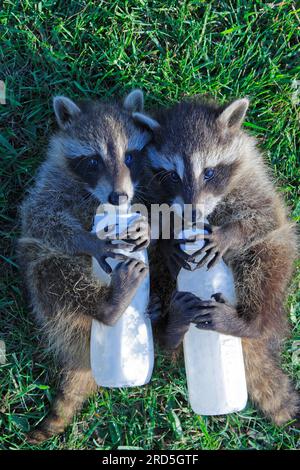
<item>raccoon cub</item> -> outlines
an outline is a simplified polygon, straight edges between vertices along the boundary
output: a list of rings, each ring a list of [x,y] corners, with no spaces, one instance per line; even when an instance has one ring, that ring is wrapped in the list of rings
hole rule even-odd
[[[47,158],[38,172],[34,185],[21,206],[22,234],[18,247],[20,263],[23,268],[35,318],[43,335],[45,348],[53,352],[62,371],[62,375],[59,390],[49,415],[27,438],[32,442],[39,442],[63,431],[83,402],[96,388],[91,374],[89,356],[89,341],[92,317],[108,325],[114,324],[129,304],[139,284],[149,270],[143,262],[131,259],[127,261],[115,252],[118,246],[142,249],[148,242],[148,230],[144,223],[140,225],[139,236],[116,245],[101,239],[90,232],[94,215],[99,204],[109,202],[115,205],[125,201],[130,202],[134,195],[134,185],[138,182],[139,164],[139,154],[150,138],[150,133],[145,127],[135,123],[132,117],[133,111],[141,111],[143,106],[143,95],[138,89],[127,96],[123,104],[88,102],[76,103],[65,97],[54,97],[54,110],[60,130],[52,137]],[[110,287],[105,287],[92,275],[91,266],[93,256],[107,272],[110,268],[106,261],[107,257],[120,258],[120,263],[113,273]]]
[[[207,262],[208,269],[222,257],[233,269],[239,305],[235,308],[219,295],[209,300],[199,300],[190,293],[182,297],[175,293],[172,298],[165,333],[167,346],[177,348],[192,321],[198,328],[214,330],[226,334],[242,337],[249,396],[275,424],[281,425],[295,417],[299,403],[299,398],[287,376],[279,366],[281,344],[288,332],[288,322],[283,303],[296,255],[296,237],[293,224],[289,222],[283,202],[278,194],[254,139],[240,128],[248,107],[248,99],[240,99],[226,106],[198,101],[182,102],[169,109],[162,110],[154,116],[162,127],[155,129],[153,140],[147,148],[148,172],[151,183],[148,187],[149,199],[170,204],[192,204],[195,210],[201,208],[200,217],[208,218],[211,228],[202,251],[205,255],[198,267]],[[188,262],[193,260],[196,255],[190,256],[180,251],[179,240],[162,240],[160,246],[174,279],[181,266],[189,268]],[[157,265],[162,277],[165,270],[159,261]]]

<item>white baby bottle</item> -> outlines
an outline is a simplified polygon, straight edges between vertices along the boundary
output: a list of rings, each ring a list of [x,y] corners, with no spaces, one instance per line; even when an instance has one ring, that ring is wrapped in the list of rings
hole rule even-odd
[[[200,415],[222,415],[242,410],[247,404],[247,392],[241,338],[222,334],[214,331],[196,329],[195,324],[191,324],[184,338],[184,353],[189,399],[193,411]],[[232,304],[236,303],[233,275],[228,266],[222,260],[209,270],[204,266],[194,271],[189,271],[182,268],[177,277],[177,290],[190,292],[204,300],[210,300],[212,295],[219,292]],[[183,250],[192,254],[203,246],[205,240],[198,240],[193,243],[187,243],[180,246]],[[191,229],[184,231],[180,238],[187,238],[191,233]],[[200,231],[194,228],[192,234],[196,234],[195,230]],[[201,254],[197,261],[204,255]]]
[[[151,322],[146,313],[149,300],[150,279],[148,274],[141,283],[130,304],[116,323],[112,326],[108,326],[96,320],[92,320],[91,341],[91,364],[92,372],[96,382],[100,386],[114,388],[140,386],[149,382],[152,374],[154,359],[154,352]],[[140,214],[119,210],[120,206],[113,206],[105,205],[97,210],[94,220],[93,232],[100,233],[106,226],[115,226],[115,233],[121,234]],[[109,285],[111,276],[102,269],[93,257],[93,272],[101,281],[105,285]],[[129,257],[136,258],[148,263],[147,249],[133,253],[126,250],[117,250]],[[107,261],[113,270],[120,261],[108,257]]]

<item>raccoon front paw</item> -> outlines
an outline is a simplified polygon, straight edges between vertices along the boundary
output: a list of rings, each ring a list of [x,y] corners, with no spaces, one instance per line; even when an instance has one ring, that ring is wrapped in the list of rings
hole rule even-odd
[[[167,349],[176,349],[181,343],[186,332],[188,331],[190,324],[196,313],[194,309],[199,299],[194,295],[189,292],[182,292],[174,291],[171,298],[168,318],[165,330],[164,339],[164,344]]]
[[[92,233],[83,231],[75,234],[73,242],[73,255],[87,255],[95,258],[101,267],[105,272],[110,273],[112,269],[106,261],[106,258],[112,258],[120,260],[124,260],[128,258],[128,257],[124,255],[117,252],[118,249],[124,248],[124,244],[117,243],[115,244],[112,242],[115,240],[110,240],[107,238],[109,232],[103,231],[101,232],[97,232],[97,234]]]
[[[228,303],[221,293],[217,293],[212,296],[212,300],[204,300],[198,299],[198,303],[195,305],[194,312],[195,314],[192,321],[198,329],[207,329],[217,331],[224,334],[235,334],[234,325],[238,317],[237,311],[235,307]]]
[[[186,243],[187,240],[183,239],[172,239],[168,240],[163,240],[160,242],[161,244],[162,251],[165,257],[168,268],[173,279],[176,279],[181,268],[188,270],[192,270],[193,266],[189,263],[194,260],[193,254],[189,254],[181,250],[180,244]]]
[[[26,440],[29,444],[33,445],[37,445],[51,438],[54,434],[51,432],[37,428],[37,429],[34,430],[29,432],[26,436]]]
[[[200,298],[189,292],[175,292],[172,296],[170,306],[170,325],[174,331],[174,329],[183,331],[183,330],[187,331],[189,326],[191,322],[195,322],[195,320],[199,315],[202,303],[203,302]],[[204,315],[203,322],[210,319]]]
[[[193,254],[193,258],[199,257],[199,255],[204,254],[204,255],[198,263],[196,263],[195,270],[207,264],[207,269],[209,269],[216,265],[222,258],[228,250],[232,244],[233,236],[232,232],[225,226],[215,227],[217,226],[210,226],[210,232],[203,236],[205,243],[203,247],[199,250]]]
[[[101,308],[102,314],[101,321],[108,325],[113,325],[120,317],[129,305],[140,284],[147,274],[149,269],[145,263],[136,259],[130,259],[126,261],[119,263],[114,270],[111,279],[111,284],[110,295],[105,304]]]
[[[143,216],[139,216],[120,236],[120,239],[124,240],[129,246],[131,251],[133,252],[142,250],[148,247],[150,243],[150,229],[147,218]]]
[[[111,284],[114,291],[114,298],[121,299],[125,297],[130,295],[132,297],[141,282],[147,274],[149,269],[147,265],[144,262],[134,258],[130,258],[125,261],[118,264],[115,269],[112,276]]]
[[[106,273],[110,274],[112,271],[112,269],[108,263],[107,258],[115,259],[121,261],[125,261],[129,257],[124,254],[119,252],[118,250],[123,249],[121,250],[128,249],[129,245],[121,241],[114,239],[109,239],[107,234],[107,238],[99,238],[99,233],[96,237],[93,233],[92,237],[87,250],[86,253],[94,257],[97,261],[100,266]]]

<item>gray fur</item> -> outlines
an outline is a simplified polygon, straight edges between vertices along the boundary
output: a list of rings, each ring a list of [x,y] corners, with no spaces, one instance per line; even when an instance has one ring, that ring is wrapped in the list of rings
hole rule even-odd
[[[81,112],[80,108],[71,100],[69,98],[62,96],[56,96],[53,100],[53,105],[56,117],[58,124],[62,129],[66,129],[67,127]]]
[[[144,108],[144,98],[143,93],[140,89],[135,89],[127,95],[124,101],[124,108],[130,112],[142,112]]]
[[[129,303],[140,281],[147,272],[142,262],[123,263],[114,271],[110,287],[104,287],[93,275],[91,269],[91,256],[100,256],[105,242],[90,233],[93,217],[100,202],[106,202],[111,191],[127,192],[130,201],[133,196],[133,175],[125,164],[125,152],[141,149],[150,138],[149,132],[135,124],[129,111],[117,103],[81,102],[75,104],[71,100],[60,97],[54,100],[54,107],[61,130],[52,137],[47,158],[38,171],[34,185],[29,191],[21,207],[22,231],[18,252],[31,300],[32,309],[43,339],[43,346],[54,354],[63,374],[60,390],[51,413],[29,437],[32,442],[39,442],[63,430],[83,401],[96,387],[91,375],[89,357],[89,341],[92,317],[111,325],[117,320]],[[81,162],[94,155],[99,163],[96,176],[88,174],[89,178],[76,169],[76,162]]]
[[[225,129],[234,130],[240,127],[245,117],[249,104],[249,100],[245,98],[237,100],[230,104],[224,109],[220,115],[217,120],[221,128]]]
[[[132,115],[133,118],[135,122],[137,122],[153,131],[158,130],[160,126],[158,122],[152,118],[140,112],[134,112]]]

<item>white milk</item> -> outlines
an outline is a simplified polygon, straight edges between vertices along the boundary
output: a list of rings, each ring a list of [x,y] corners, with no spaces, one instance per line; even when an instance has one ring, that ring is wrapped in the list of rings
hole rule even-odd
[[[188,388],[189,400],[193,411],[200,415],[222,415],[242,410],[247,404],[247,392],[241,338],[221,334],[214,331],[197,329],[192,323],[184,338],[184,354]],[[194,271],[189,271],[182,268],[177,276],[177,285],[178,291],[189,291],[203,300],[210,300],[212,295],[220,291],[230,303],[235,304],[236,300],[233,275],[228,266],[222,260],[209,270],[204,266]],[[192,244],[181,245],[182,249],[189,253],[193,253],[203,246],[205,240],[199,240]],[[188,234],[186,230],[184,234],[187,238]]]
[[[112,326],[108,326],[96,320],[92,321],[91,340],[91,366],[93,375],[98,385],[111,388],[140,386],[149,382],[152,374],[154,359],[154,353],[151,322],[146,313],[149,300],[150,279],[149,274],[144,278],[130,304],[116,323]],[[109,214],[101,214],[97,212],[94,221],[93,231],[98,232],[107,226],[116,224],[116,233],[121,233],[137,218],[138,214],[121,213],[116,216],[113,212]],[[97,261],[93,257],[93,273],[101,280],[104,285],[110,285],[110,275],[103,271]],[[142,260],[143,262],[148,263],[147,250],[131,253],[125,250],[117,250],[130,257]],[[107,260],[112,269],[121,261],[109,258]]]

